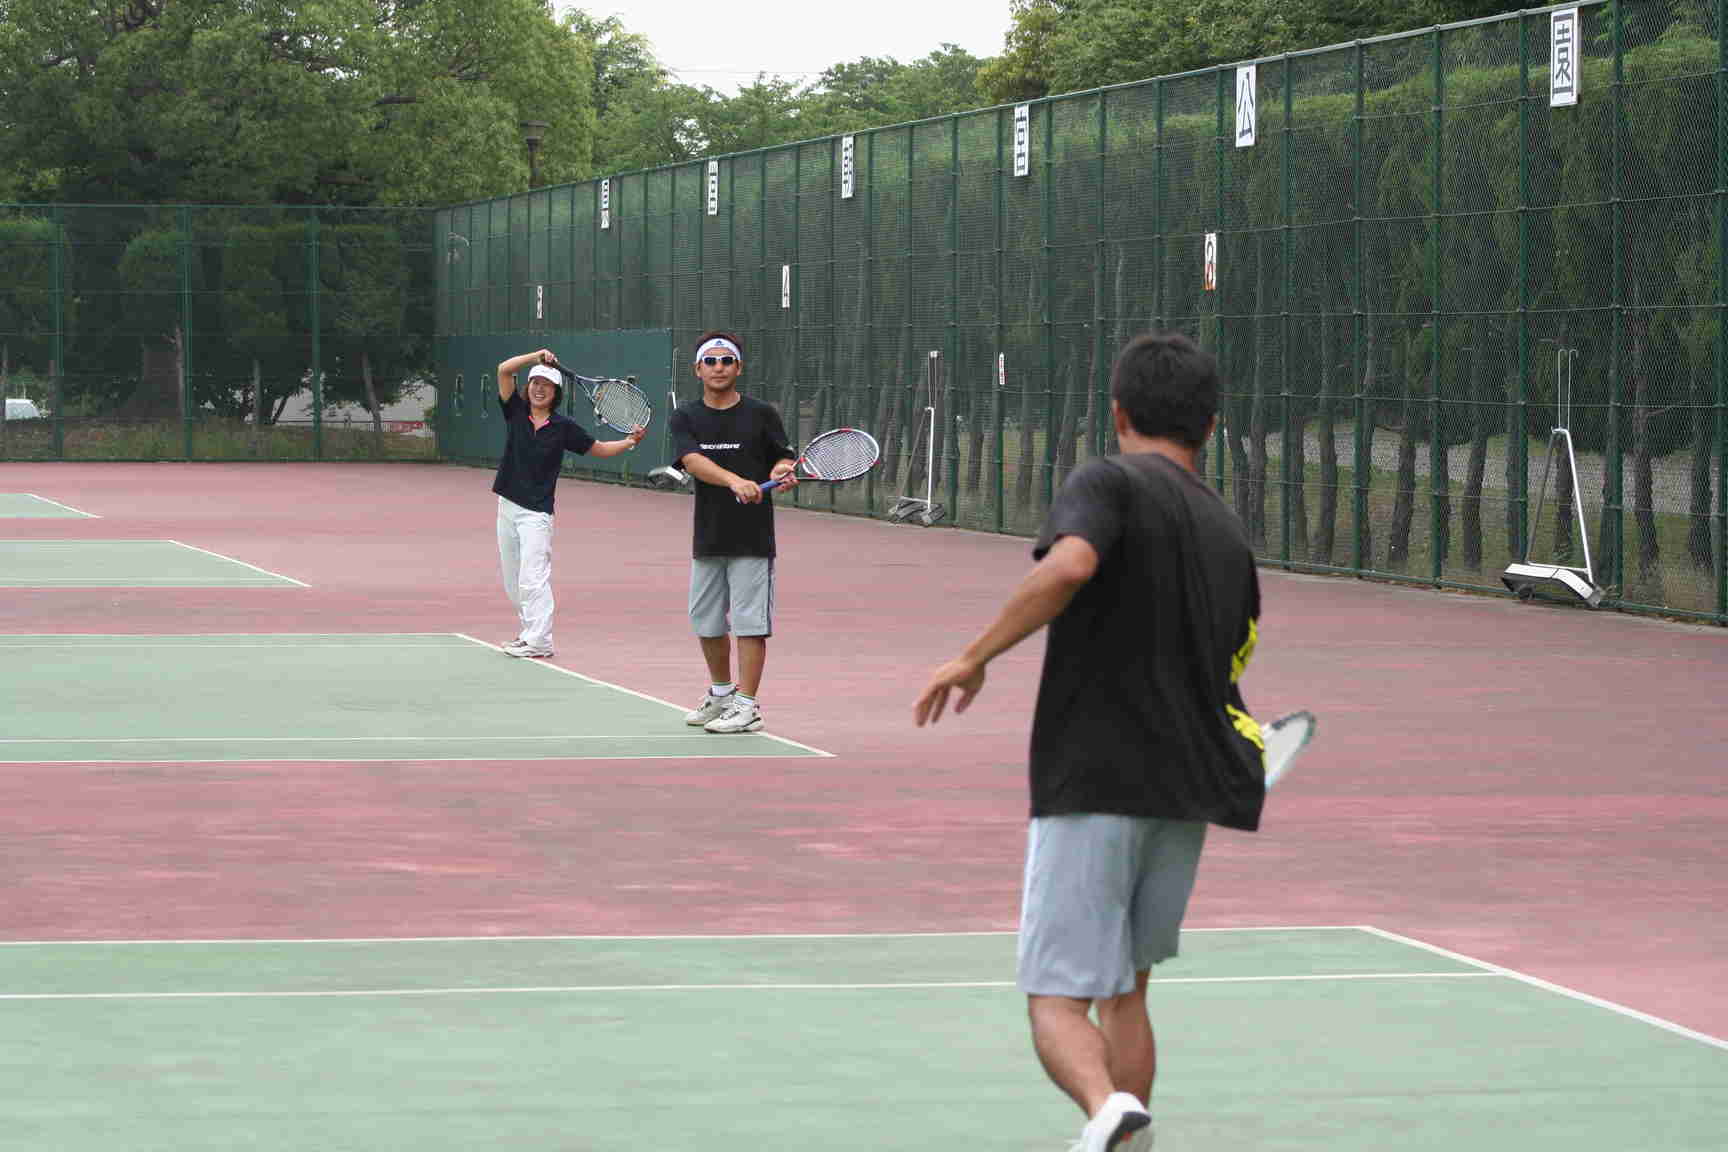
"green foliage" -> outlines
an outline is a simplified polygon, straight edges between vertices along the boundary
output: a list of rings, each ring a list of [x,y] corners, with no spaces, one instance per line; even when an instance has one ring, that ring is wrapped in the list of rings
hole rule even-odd
[[[0,92],[7,93],[0,129],[0,189],[72,201],[408,203],[451,202],[526,184],[527,160],[517,123],[530,118],[551,124],[541,158],[547,179],[572,179],[587,174],[594,129],[588,43],[551,19],[540,0],[430,0],[393,4],[353,0],[228,2],[224,0],[132,0],[127,5],[69,6],[61,0],[6,0],[6,20],[0,23]]]

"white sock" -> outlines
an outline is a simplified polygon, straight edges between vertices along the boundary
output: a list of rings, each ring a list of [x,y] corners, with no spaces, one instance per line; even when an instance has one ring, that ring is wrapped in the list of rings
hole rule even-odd
[[[735,695],[735,702],[745,706],[754,707],[756,703],[755,697],[744,694],[740,692]]]
[[[717,697],[723,697],[733,693],[735,689],[735,685],[729,682],[722,684],[713,684],[709,690],[711,695]]]

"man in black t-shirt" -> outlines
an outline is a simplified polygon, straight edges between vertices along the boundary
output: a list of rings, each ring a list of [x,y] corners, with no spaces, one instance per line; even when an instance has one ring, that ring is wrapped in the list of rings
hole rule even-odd
[[[1079,1146],[1087,1152],[1149,1148],[1154,1046],[1145,1000],[1150,967],[1174,955],[1208,824],[1254,831],[1265,795],[1260,728],[1246,710],[1237,684],[1255,646],[1260,605],[1255,560],[1240,521],[1197,473],[1196,458],[1216,419],[1218,383],[1215,361],[1181,334],[1147,334],[1133,340],[1118,357],[1112,373],[1112,409],[1122,453],[1086,461],[1064,482],[1033,552],[1038,562],[994,621],[959,657],[935,670],[914,709],[917,724],[938,721],[952,689],[961,692],[954,711],[964,711],[983,687],[987,663],[1048,623],[1050,629],[1033,724],[1030,763],[1031,816],[1019,950],[1019,985],[1027,995],[1035,1048],[1048,1074],[1088,1115]]]
[[[497,536],[504,587],[518,613],[519,635],[503,648],[511,656],[542,659],[553,655],[551,565],[555,488],[565,450],[604,458],[634,449],[645,431],[638,427],[622,440],[598,442],[578,424],[557,411],[562,392],[555,354],[544,349],[507,359],[497,369],[498,396],[506,424],[507,438],[492,490],[498,495]],[[526,400],[515,388],[515,372],[530,364]]]
[[[751,732],[764,726],[757,698],[773,622],[775,540],[772,500],[759,486],[771,478],[791,487],[796,456],[775,408],[736,390],[744,362],[739,339],[728,332],[710,331],[698,341],[693,371],[704,387],[702,395],[679,406],[670,420],[674,461],[696,480],[689,613],[712,683],[701,704],[686,715],[686,723],[716,733]],[[737,638],[739,677],[734,685],[731,674],[731,635]]]

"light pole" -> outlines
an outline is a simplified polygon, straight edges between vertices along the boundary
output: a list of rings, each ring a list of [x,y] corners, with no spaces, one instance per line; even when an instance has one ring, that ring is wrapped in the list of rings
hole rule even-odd
[[[549,125],[545,122],[529,120],[518,122],[527,149],[530,169],[530,189],[539,187],[537,155]]]

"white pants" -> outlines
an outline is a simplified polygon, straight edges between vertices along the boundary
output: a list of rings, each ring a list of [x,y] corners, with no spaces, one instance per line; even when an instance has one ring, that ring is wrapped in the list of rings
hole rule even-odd
[[[500,496],[498,501],[497,534],[503,583],[508,596],[518,611],[521,640],[536,648],[551,648],[554,601],[551,584],[553,518],[551,514],[528,510]]]

